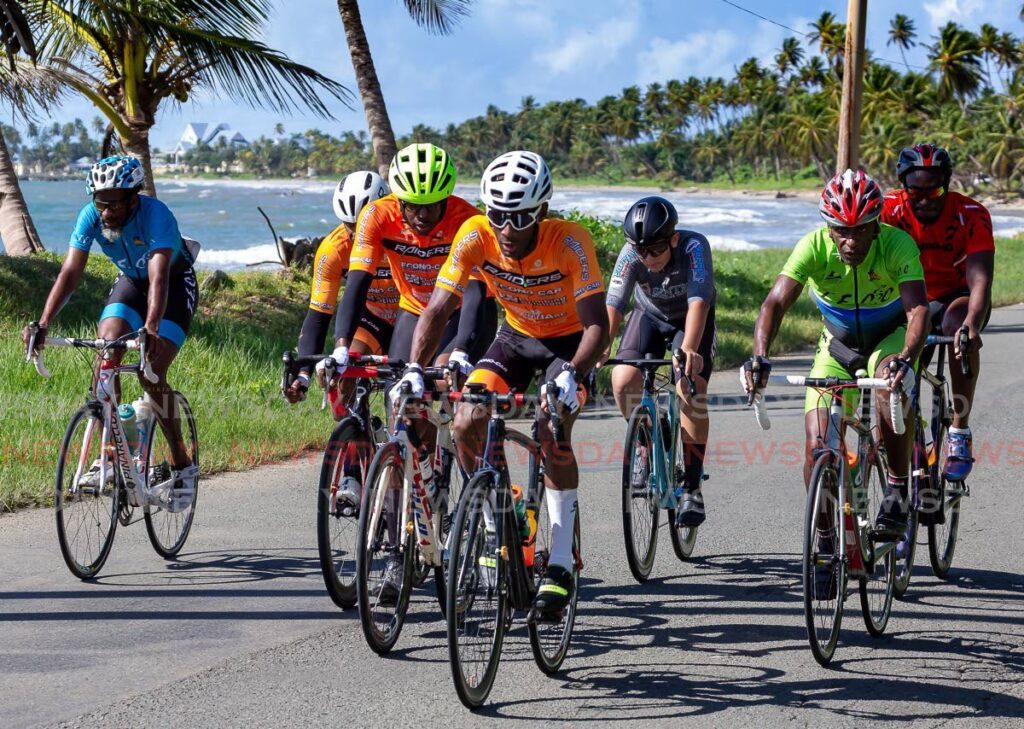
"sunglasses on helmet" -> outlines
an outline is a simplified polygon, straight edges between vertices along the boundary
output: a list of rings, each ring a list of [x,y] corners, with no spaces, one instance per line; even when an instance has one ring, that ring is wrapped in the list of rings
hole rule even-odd
[[[502,211],[488,208],[486,214],[491,225],[500,230],[508,224],[515,230],[519,231],[527,229],[536,222],[541,208],[539,206],[533,209],[516,211]]]

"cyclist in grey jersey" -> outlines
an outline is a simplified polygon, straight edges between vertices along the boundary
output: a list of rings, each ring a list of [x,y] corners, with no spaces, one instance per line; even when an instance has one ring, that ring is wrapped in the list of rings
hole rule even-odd
[[[715,327],[714,308],[716,295],[710,247],[705,236],[692,231],[677,229],[678,215],[671,203],[658,195],[638,200],[626,214],[623,227],[627,241],[621,250],[612,275],[607,296],[607,306],[612,339],[618,332],[632,296],[634,304],[616,354],[621,359],[661,358],[667,349],[674,353],[681,348],[686,358],[681,370],[678,360],[674,369],[680,408],[686,470],[683,502],[677,514],[679,526],[697,526],[705,520],[701,483],[708,432],[706,394],[715,352]],[[642,373],[634,367],[619,365],[612,372],[613,395],[620,410],[627,420],[641,396]],[[692,398],[681,384],[681,373],[693,381],[698,395]]]

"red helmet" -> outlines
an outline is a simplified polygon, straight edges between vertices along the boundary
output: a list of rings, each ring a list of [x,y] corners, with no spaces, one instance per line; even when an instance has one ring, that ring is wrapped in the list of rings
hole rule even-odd
[[[908,173],[917,169],[936,169],[941,172],[947,186],[952,173],[952,163],[950,155],[945,148],[929,143],[921,143],[901,150],[897,164],[897,175],[901,183]]]
[[[877,182],[862,170],[848,170],[834,176],[826,185],[822,193],[818,211],[829,226],[852,227],[873,221],[880,216],[883,208],[883,194]]]

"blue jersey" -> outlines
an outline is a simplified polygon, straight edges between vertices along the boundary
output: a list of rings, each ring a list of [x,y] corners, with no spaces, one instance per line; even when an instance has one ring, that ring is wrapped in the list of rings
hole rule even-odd
[[[191,268],[192,260],[184,246],[177,222],[170,210],[162,201],[141,194],[138,198],[138,206],[125,223],[120,237],[113,241],[107,240],[103,234],[100,214],[91,202],[86,204],[80,212],[68,246],[89,252],[95,242],[125,275],[138,282],[148,281],[148,264],[151,253],[158,250],[172,250],[171,271],[177,273]]]

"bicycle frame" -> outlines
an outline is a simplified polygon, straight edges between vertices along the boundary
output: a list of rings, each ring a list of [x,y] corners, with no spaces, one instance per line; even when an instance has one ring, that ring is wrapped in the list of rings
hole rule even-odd
[[[652,424],[653,458],[655,483],[660,497],[659,507],[674,509],[677,505],[678,495],[675,483],[675,474],[674,470],[677,452],[678,440],[675,436],[679,428],[679,411],[675,389],[668,393],[668,428],[670,436],[670,446],[667,450],[664,445],[664,435],[662,431],[661,412],[658,401],[660,394],[654,388],[653,370],[644,368],[643,393],[640,405],[646,412]]]

